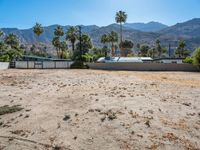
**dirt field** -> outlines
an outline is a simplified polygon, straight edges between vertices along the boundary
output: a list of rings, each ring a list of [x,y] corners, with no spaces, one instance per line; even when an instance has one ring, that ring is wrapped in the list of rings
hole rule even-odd
[[[9,107],[16,106],[22,108],[14,112],[10,112],[0,115],[0,150],[13,150],[52,149],[57,150],[61,149],[72,150],[141,150],[145,149],[178,150],[195,150],[200,149],[200,73],[174,72],[125,72],[82,70],[5,70],[0,72],[0,109],[6,105]]]

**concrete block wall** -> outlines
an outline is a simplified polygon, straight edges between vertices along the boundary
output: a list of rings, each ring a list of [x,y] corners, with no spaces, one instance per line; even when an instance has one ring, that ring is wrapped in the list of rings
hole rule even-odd
[[[198,67],[191,64],[171,64],[153,63],[88,63],[89,67],[92,69],[112,70],[119,70],[136,71],[190,71],[195,72],[199,71],[199,69]]]
[[[0,70],[8,69],[9,67],[9,62],[0,62]]]

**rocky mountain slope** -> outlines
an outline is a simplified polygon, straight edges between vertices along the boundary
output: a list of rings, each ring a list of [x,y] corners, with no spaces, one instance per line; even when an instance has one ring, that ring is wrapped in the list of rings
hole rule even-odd
[[[176,25],[169,27],[164,27],[165,25],[153,22],[146,24],[125,24],[123,30],[123,38],[129,40],[134,41],[132,42],[136,45],[138,43],[143,44],[147,44],[154,45],[155,41],[158,37],[161,41],[163,46],[168,46],[170,43],[173,48],[175,48],[176,47],[179,40],[185,40],[187,44],[187,48],[191,50],[192,51],[196,48],[200,46],[200,18],[196,18],[185,22],[176,24]],[[20,29],[14,28],[2,28],[3,32],[6,34],[12,33],[17,34],[17,35],[22,43],[27,44],[31,44],[36,42],[37,41],[45,43],[51,45],[51,41],[53,37],[53,32],[55,28],[58,25],[53,25],[44,28],[45,31],[39,38],[35,36],[32,30],[33,29],[18,30]],[[115,31],[119,33],[119,25],[117,24],[113,24],[103,27],[99,27],[95,25],[85,26],[82,25],[82,31],[90,35],[92,39],[93,43],[95,47],[99,47],[103,46],[100,41],[101,36],[105,33],[112,32],[110,31]],[[144,32],[145,29],[146,30],[150,30],[150,27],[153,23],[154,28],[155,29],[151,28],[155,32]],[[63,26],[63,27],[66,32],[69,27],[70,26],[68,26]],[[146,28],[149,27],[149,29]]]

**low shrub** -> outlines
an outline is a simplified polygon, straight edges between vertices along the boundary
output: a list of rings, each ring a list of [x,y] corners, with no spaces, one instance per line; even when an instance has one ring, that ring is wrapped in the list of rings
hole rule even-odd
[[[71,66],[70,68],[73,69],[89,69],[89,66],[84,64],[84,62],[82,61],[75,61]]]
[[[5,55],[0,56],[0,62],[9,62],[10,60],[9,54],[8,56],[7,54]]]
[[[93,60],[93,56],[89,54],[84,54],[86,55],[82,55],[82,60],[85,62],[92,62]]]
[[[20,111],[24,108],[20,107],[20,105],[16,105],[9,107],[11,106],[6,105],[1,107],[0,108],[0,115],[3,115],[13,113],[19,111]]]
[[[194,59],[194,64],[198,66],[200,69],[200,48],[197,48],[194,53],[194,57],[193,55]]]
[[[194,57],[187,57],[182,61],[185,63],[193,64],[194,59],[192,58]]]

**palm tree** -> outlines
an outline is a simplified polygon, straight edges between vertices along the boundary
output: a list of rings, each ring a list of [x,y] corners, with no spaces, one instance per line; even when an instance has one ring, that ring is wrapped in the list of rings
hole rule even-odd
[[[108,47],[107,48],[106,44],[109,43],[109,38],[107,34],[103,34],[101,37],[101,43],[105,44],[104,45],[105,53],[105,57],[107,57],[107,53]]]
[[[121,55],[121,56],[126,57],[129,55],[127,54],[132,54],[132,50],[130,49],[132,49],[134,45],[132,41],[124,40],[126,41],[123,41],[120,45],[121,48],[122,46]]]
[[[13,49],[18,49],[19,47],[19,42],[17,36],[14,34],[12,33],[8,35],[5,39],[5,43],[11,47]]]
[[[0,38],[4,35],[3,31],[0,31]]]
[[[33,28],[33,32],[39,37],[44,31],[44,30],[41,24],[38,23],[37,22]]]
[[[77,39],[77,32],[78,32],[76,27],[70,27],[66,34],[66,40],[69,40],[71,42],[72,46],[72,50],[74,53],[75,47],[75,43]]]
[[[111,32],[108,36],[109,40],[108,38],[108,41],[111,42],[112,54],[112,56],[115,56],[115,47],[114,43],[117,42],[118,42],[118,34],[116,32],[112,31]]]
[[[147,45],[142,45],[140,49],[141,55],[143,57],[147,57],[148,56],[148,52],[150,49],[151,48]]]
[[[52,44],[56,49],[58,59],[60,57],[59,53],[60,55],[59,48],[61,44],[60,40],[58,36],[55,36],[52,41]]]
[[[159,57],[161,57],[162,53],[162,48],[160,44],[160,40],[158,38],[156,41],[156,47],[158,54]]]
[[[181,40],[180,42],[179,40],[179,46],[178,47],[180,48],[181,52],[180,53],[183,58],[184,52],[186,45],[185,41]]]
[[[57,53],[57,57],[60,58],[62,57],[60,52],[61,48],[62,46],[63,48],[62,44],[63,45],[61,41],[60,40],[60,36],[61,38],[64,34],[64,31],[62,27],[61,26],[57,26],[54,30],[54,37],[52,41],[52,43],[56,49]]]
[[[54,35],[60,37],[64,35],[64,31],[62,27],[58,25],[54,31]]]
[[[105,44],[109,42],[109,39],[107,34],[103,34],[101,38],[101,43]]]
[[[125,12],[121,11],[120,11],[116,13],[116,18],[115,16],[116,23],[120,23],[120,42],[121,44],[123,40],[122,37],[122,23],[125,23],[127,19],[127,14]]]
[[[64,59],[64,51],[65,53],[68,48],[66,41],[62,41],[60,44],[61,54],[61,58]]]
[[[81,38],[82,39],[81,43],[82,47],[81,55],[83,55],[89,51],[91,49],[92,49],[93,46],[92,41],[90,36],[86,34],[83,34]],[[80,42],[76,44],[78,45],[76,46],[79,51],[80,47]]]

